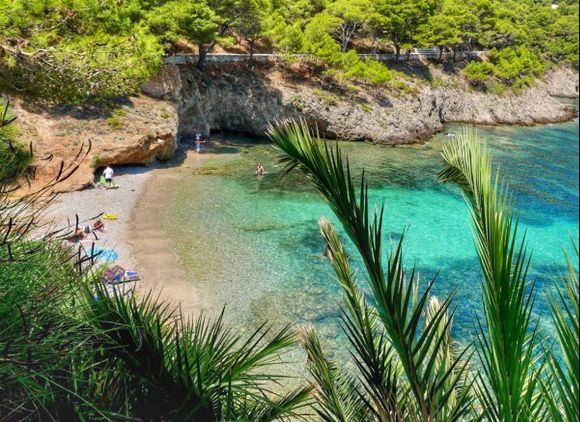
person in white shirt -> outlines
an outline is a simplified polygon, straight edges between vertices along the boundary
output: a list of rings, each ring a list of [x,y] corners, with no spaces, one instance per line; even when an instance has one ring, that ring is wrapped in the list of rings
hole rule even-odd
[[[113,179],[114,173],[113,169],[109,166],[107,166],[103,172],[103,175],[105,179],[107,186],[112,187],[113,185]]]

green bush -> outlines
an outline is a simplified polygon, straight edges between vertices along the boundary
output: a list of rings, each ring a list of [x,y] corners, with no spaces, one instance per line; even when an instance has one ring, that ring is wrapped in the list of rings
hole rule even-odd
[[[332,106],[336,105],[340,102],[340,98],[333,94],[329,92],[318,89],[314,89],[313,91],[313,95],[317,97],[327,105]]]
[[[355,52],[351,50],[351,52],[345,54],[345,61],[348,65],[344,67],[344,72],[346,76],[363,80],[376,84],[389,83],[393,78],[393,72],[380,62],[373,60],[362,60],[357,57]],[[356,57],[357,60],[353,60],[352,57]]]
[[[467,77],[471,82],[484,84],[493,76],[494,72],[494,65],[486,61],[481,62],[471,62],[464,70]]]
[[[12,149],[7,140],[3,139],[0,134],[0,160],[3,164],[0,168],[0,182],[4,182],[14,180],[24,172],[31,162],[31,155],[24,145],[14,142],[12,144]]]
[[[371,106],[367,103],[361,103],[360,106],[361,110],[366,113],[368,113],[372,111],[372,110]]]
[[[115,129],[119,128],[122,124],[122,122],[119,116],[114,116],[116,115],[112,116],[107,119],[107,123],[111,128]]]
[[[520,79],[530,79],[529,77],[539,76],[543,73],[544,67],[539,56],[525,46],[514,48],[507,48],[500,50],[492,50],[490,53],[490,60],[494,66],[494,75],[503,81],[508,85],[513,85]]]
[[[542,75],[544,71],[544,65],[539,55],[532,50],[524,46],[516,47],[510,47],[499,50],[493,49],[489,54],[489,61],[477,62],[470,63],[464,70],[465,74],[469,81],[475,85],[483,85],[491,88],[496,84],[500,84],[517,91],[521,90],[534,84],[535,78]]]

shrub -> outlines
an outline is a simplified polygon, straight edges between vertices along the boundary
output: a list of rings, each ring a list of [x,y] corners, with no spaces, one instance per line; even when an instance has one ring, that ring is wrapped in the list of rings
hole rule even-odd
[[[92,158],[91,165],[92,168],[96,168],[98,167],[102,164],[102,160],[100,156],[97,155]]]
[[[488,62],[472,62],[464,70],[465,74],[469,81],[475,85],[483,85],[489,88],[493,87],[492,82],[509,87],[513,90],[518,91],[526,87],[533,85],[535,78],[543,74],[544,70],[544,66],[540,57],[537,53],[524,46],[514,48],[510,47],[500,50],[493,49],[490,53]]]
[[[494,65],[486,61],[480,62],[471,62],[464,70],[467,77],[471,82],[478,84],[484,84],[493,76],[494,72]]]
[[[160,111],[160,117],[164,119],[167,119],[172,116],[171,115],[167,109],[163,108]]]
[[[358,61],[354,62],[350,67],[345,69],[346,76],[358,78],[375,84],[387,83],[393,79],[393,72],[380,62],[373,60],[360,60],[357,56]]]
[[[335,95],[331,93],[318,89],[314,89],[312,94],[322,100],[325,104],[330,106],[337,105],[340,101],[340,99]]]
[[[372,110],[371,106],[367,103],[361,103],[360,106],[361,110],[366,113],[368,113],[372,111]]]
[[[113,115],[115,116],[112,116],[107,119],[107,123],[111,128],[115,129],[119,128],[122,124],[121,119],[117,116]]]

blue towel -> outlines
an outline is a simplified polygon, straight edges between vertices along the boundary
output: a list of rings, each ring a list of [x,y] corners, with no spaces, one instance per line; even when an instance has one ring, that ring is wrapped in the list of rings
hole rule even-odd
[[[96,259],[100,259],[108,262],[112,262],[117,260],[118,258],[118,254],[114,249],[104,248],[95,248],[94,250],[94,254],[96,257]]]

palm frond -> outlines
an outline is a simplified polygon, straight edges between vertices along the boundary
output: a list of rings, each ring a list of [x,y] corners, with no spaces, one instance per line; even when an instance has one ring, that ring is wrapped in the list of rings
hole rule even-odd
[[[577,272],[578,258],[578,243],[572,242],[576,260],[576,267],[567,253],[566,258],[569,271],[556,282],[556,295],[551,297],[549,303],[553,323],[556,328],[556,336],[559,347],[556,352],[553,348],[548,353],[548,367],[550,374],[550,382],[545,390],[550,406],[550,415],[553,420],[560,421],[578,420],[580,416],[580,395],[579,391],[580,379],[579,351],[580,316],[579,281]]]
[[[414,268],[408,276],[403,265],[402,237],[395,250],[389,254],[385,272],[383,264],[382,241],[383,208],[373,212],[368,199],[368,187],[363,173],[359,190],[355,189],[348,160],[344,159],[338,146],[332,148],[313,135],[304,121],[285,123],[269,129],[268,134],[274,145],[285,154],[281,159],[288,171],[298,168],[309,178],[328,203],[341,222],[344,229],[355,245],[363,261],[376,304],[377,314],[402,367],[422,419],[427,420],[442,417],[437,412],[445,407],[438,399],[449,397],[447,380],[451,378],[451,373],[443,374],[444,379],[440,379],[440,374],[434,374],[433,356],[442,346],[440,325],[444,324],[443,317],[447,311],[451,298],[445,300],[437,315],[420,329],[422,316],[433,285],[431,280],[422,294],[418,296],[419,286],[418,276]],[[454,380],[452,384],[460,381]]]
[[[370,398],[369,401],[380,420],[403,420],[405,414],[414,414],[408,408],[413,405],[408,399],[408,384],[400,382],[403,370],[396,356],[378,317],[377,310],[368,304],[363,294],[359,291],[355,278],[355,273],[352,269],[345,249],[336,230],[328,220],[323,218],[319,222],[321,233],[327,245],[333,267],[344,293],[344,307],[342,311],[343,328],[346,333],[352,348],[352,355],[361,377],[361,383]]]
[[[545,410],[539,392],[540,374],[537,365],[537,326],[531,317],[534,298],[533,286],[527,291],[528,286],[526,281],[530,260],[526,247],[525,235],[518,241],[518,224],[507,187],[500,181],[498,172],[494,178],[490,154],[475,131],[465,131],[457,136],[455,141],[445,144],[442,153],[446,165],[439,175],[440,181],[456,183],[462,188],[469,207],[476,249],[483,275],[483,299],[484,321],[480,326],[478,354],[483,365],[483,374],[480,378],[478,392],[488,418],[516,421],[540,417]]]
[[[301,342],[307,353],[308,370],[316,382],[316,397],[317,404],[315,410],[320,418],[325,421],[341,422],[371,420],[375,417],[373,405],[367,401],[361,393],[361,386],[347,373],[338,367],[324,355],[320,341],[314,329],[303,329],[301,333]]]
[[[164,417],[207,420],[219,420],[228,415],[244,414],[251,411],[255,415],[263,415],[262,420],[267,420],[267,415],[288,416],[303,405],[308,395],[308,388],[299,389],[284,396],[269,392],[268,383],[275,383],[283,379],[279,374],[266,370],[281,362],[280,353],[296,342],[294,334],[287,328],[271,335],[267,327],[261,326],[246,339],[223,323],[223,312],[216,319],[210,319],[202,315],[195,320],[184,320],[180,313],[150,294],[140,299],[124,296],[116,291],[112,293],[99,285],[87,289],[87,299],[90,303],[89,320],[94,321],[103,337],[103,349],[108,361],[120,360],[125,368],[117,371],[125,378],[121,381],[131,390],[131,414],[152,417]]]

